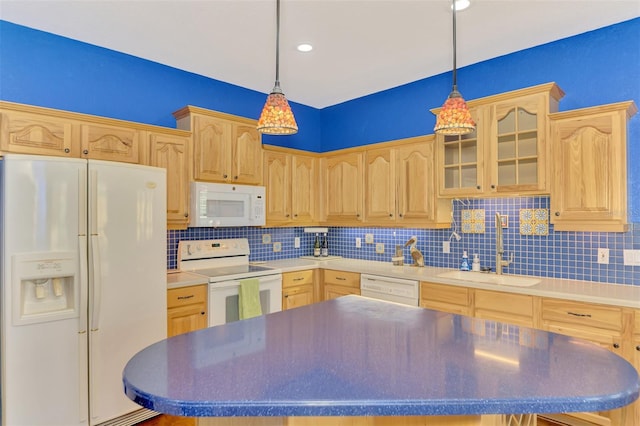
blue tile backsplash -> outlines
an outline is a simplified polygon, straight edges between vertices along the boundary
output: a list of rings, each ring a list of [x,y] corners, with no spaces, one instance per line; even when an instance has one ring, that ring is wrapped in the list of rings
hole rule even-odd
[[[631,224],[628,233],[587,232],[554,232],[553,225],[549,224],[548,235],[520,235],[519,209],[549,209],[549,196],[491,199],[468,199],[452,201],[454,221],[451,228],[434,230],[399,228],[351,228],[331,227],[328,234],[329,254],[350,258],[390,262],[397,244],[403,245],[414,234],[418,239],[417,247],[425,256],[425,265],[452,268],[458,268],[463,250],[468,251],[470,259],[477,253],[483,266],[495,267],[495,230],[494,219],[495,211],[508,216],[508,228],[503,229],[505,256],[514,255],[514,262],[504,270],[506,273],[634,285],[640,285],[640,266],[623,266],[623,249],[640,249],[640,223]],[[231,238],[248,238],[251,248],[251,261],[266,261],[312,255],[314,235],[305,233],[303,228],[192,228],[182,231],[168,231],[168,268],[177,268],[177,245],[180,240]],[[461,229],[461,210],[485,209],[485,233],[463,233]],[[608,248],[610,252],[610,264],[597,264],[597,248]],[[442,245],[443,241],[450,241],[451,254],[442,253]],[[405,265],[413,263],[408,249],[404,248]],[[376,243],[384,243],[384,254],[376,254]],[[374,234],[374,243],[368,245],[365,241],[365,234]],[[294,237],[301,237],[301,248],[294,248]],[[271,234],[271,243],[263,244],[263,234]],[[355,248],[355,237],[362,238],[362,248]],[[281,252],[273,252],[275,242],[281,243]],[[461,237],[459,241],[452,235],[454,231]]]

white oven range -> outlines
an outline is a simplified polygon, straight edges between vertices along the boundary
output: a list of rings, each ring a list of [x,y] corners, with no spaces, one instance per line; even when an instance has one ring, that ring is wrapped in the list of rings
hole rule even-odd
[[[250,278],[256,278],[259,282],[261,307],[264,315],[282,310],[282,270],[259,265],[249,264],[250,249],[248,239],[244,238],[237,239],[199,240],[188,240],[180,241],[178,247],[178,266],[181,271],[188,271],[207,276],[209,280],[208,309],[208,327],[219,325],[239,320],[238,303],[240,280]]]

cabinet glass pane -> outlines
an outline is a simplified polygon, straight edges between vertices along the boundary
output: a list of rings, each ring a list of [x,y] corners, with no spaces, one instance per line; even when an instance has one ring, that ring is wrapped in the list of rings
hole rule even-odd
[[[537,159],[531,159],[529,160],[521,160],[518,166],[518,184],[533,184],[537,183]]]
[[[518,131],[526,131],[533,130],[537,129],[537,116],[535,113],[531,113],[519,107],[518,112]]]
[[[516,185],[516,161],[507,161],[498,163],[498,185]]]
[[[511,133],[515,132],[516,127],[515,116],[515,108],[510,110],[508,114],[503,118],[498,121],[498,134]]]
[[[518,143],[518,158],[527,157],[533,157],[537,156],[537,132],[533,131],[531,132],[527,132],[519,134]]]
[[[459,171],[457,167],[453,168],[445,168],[444,172],[445,188],[460,188],[459,181]]]
[[[457,142],[452,144],[444,144],[444,165],[451,165],[458,164],[458,159],[459,147]]]
[[[506,136],[502,136],[498,137],[498,159],[508,159],[516,157],[515,142],[515,135],[510,135]]]
[[[461,142],[461,163],[473,163],[477,162],[477,154],[476,143],[473,139],[472,141],[465,141]]]
[[[461,168],[461,187],[468,188],[477,186],[477,166],[473,165],[468,165],[470,166],[465,166]]]

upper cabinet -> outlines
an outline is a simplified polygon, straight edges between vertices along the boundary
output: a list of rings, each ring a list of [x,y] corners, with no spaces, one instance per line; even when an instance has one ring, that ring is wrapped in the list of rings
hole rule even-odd
[[[358,152],[347,151],[342,153],[326,155],[322,160],[322,166],[323,212],[324,220],[334,226],[351,225],[361,225],[363,218],[363,174],[364,170],[363,163],[363,152]]]
[[[432,135],[405,140],[401,145],[366,150],[365,156],[365,187],[364,191],[365,223],[373,225],[385,225],[421,227],[450,227],[450,202],[436,198],[435,169],[435,140]]]
[[[313,224],[317,223],[317,198],[320,194],[317,190],[318,182],[317,166],[318,158],[302,152],[273,147],[268,147],[264,152],[264,176],[263,180],[266,187],[267,213],[267,226],[273,226],[292,225],[297,226]]]
[[[477,126],[476,132],[460,136],[437,136],[438,192],[441,197],[460,197],[501,196],[517,194],[544,194],[550,192],[548,174],[548,130],[547,114],[557,111],[559,101],[564,94],[558,86],[553,83],[541,85],[467,102]],[[437,114],[439,108],[431,111]]]
[[[262,145],[260,133],[256,129],[256,121],[192,106],[188,106],[174,113],[178,129],[192,130],[193,140],[193,180],[216,182],[261,185],[262,181]]]
[[[553,150],[553,181],[551,197],[551,220],[556,231],[597,231],[622,232],[627,229],[627,120],[637,112],[636,104],[631,101],[557,113],[550,115]]]
[[[140,163],[140,146],[142,125],[135,123],[26,105],[0,102],[0,150],[7,152],[41,155],[59,156],[136,163]]]
[[[190,145],[191,141],[190,134],[184,131],[168,129],[162,132],[158,131],[145,132],[145,141],[148,148],[148,158],[145,163],[152,166],[165,168],[167,172],[167,228],[172,229],[186,229],[189,221],[190,173]]]

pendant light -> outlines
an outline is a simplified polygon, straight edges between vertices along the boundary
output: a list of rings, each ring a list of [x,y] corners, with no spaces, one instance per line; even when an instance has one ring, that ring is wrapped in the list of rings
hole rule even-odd
[[[453,86],[452,90],[437,116],[434,132],[438,134],[449,135],[461,135],[473,132],[476,128],[476,124],[472,118],[466,103],[457,88],[456,51],[456,0],[452,0],[453,32]]]
[[[280,87],[279,76],[279,44],[280,22],[280,0],[276,0],[276,13],[277,17],[276,34],[276,66],[275,85],[271,92],[268,96],[257,124],[257,129],[260,133],[275,135],[288,135],[297,133],[298,127],[291,109],[287,100]]]

